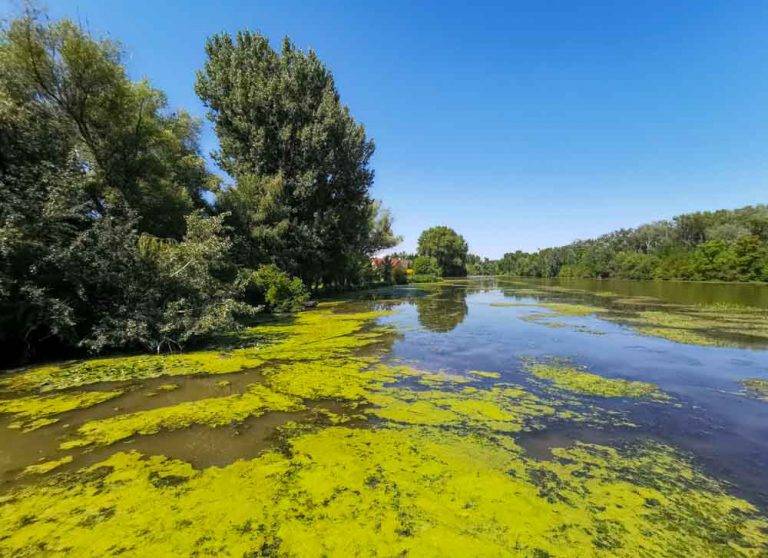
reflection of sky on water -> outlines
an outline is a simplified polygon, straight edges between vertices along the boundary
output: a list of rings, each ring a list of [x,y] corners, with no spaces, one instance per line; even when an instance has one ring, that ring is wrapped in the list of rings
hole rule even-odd
[[[743,495],[767,508],[768,494],[761,492],[768,483],[768,403],[745,397],[738,380],[749,377],[768,377],[768,350],[707,347],[681,344],[655,337],[639,335],[629,328],[591,316],[577,317],[557,316],[556,320],[566,327],[548,327],[545,323],[519,319],[543,309],[529,306],[490,306],[502,302],[536,303],[537,298],[512,296],[514,291],[491,288],[486,280],[483,290],[471,282],[467,286],[448,286],[432,289],[423,296],[395,306],[395,313],[382,321],[396,325],[404,333],[392,349],[392,357],[417,364],[423,368],[456,372],[475,370],[500,371],[506,381],[525,381],[529,378],[522,369],[522,359],[565,358],[602,376],[654,382],[675,399],[673,403],[662,405],[622,401],[592,400],[604,407],[624,410],[639,427],[630,432],[587,432],[585,426],[566,425],[528,436],[533,447],[537,445],[536,435],[548,440],[596,440],[605,435],[616,442],[640,434],[657,438],[693,453],[710,472],[735,484]]]

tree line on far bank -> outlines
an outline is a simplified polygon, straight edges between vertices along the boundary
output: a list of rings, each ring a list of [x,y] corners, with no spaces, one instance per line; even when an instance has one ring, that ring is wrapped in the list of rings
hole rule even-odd
[[[683,214],[670,220],[660,221],[631,229],[623,229],[593,239],[574,242],[565,246],[543,249],[533,253],[519,251],[507,253],[499,260],[478,259],[471,264],[473,274],[525,276],[547,278],[603,278],[717,281],[768,281],[768,205],[756,205],[733,210],[723,210]]]
[[[246,31],[212,36],[205,45],[206,62],[197,75],[196,90],[207,108],[221,147],[213,156],[232,181],[226,184],[206,168],[199,144],[200,123],[186,112],[169,110],[165,95],[147,81],[128,78],[117,43],[96,38],[70,20],[50,21],[31,10],[0,29],[0,345],[3,363],[70,351],[171,350],[241,325],[261,309],[290,309],[305,301],[309,289],[340,289],[362,284],[370,278],[370,256],[397,243],[389,213],[371,198],[373,142],[341,101],[332,74],[313,52],[302,52],[286,38],[277,52],[264,36]]]

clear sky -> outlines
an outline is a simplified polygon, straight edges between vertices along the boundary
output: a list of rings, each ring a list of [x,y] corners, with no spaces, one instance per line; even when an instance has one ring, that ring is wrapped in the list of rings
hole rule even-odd
[[[374,195],[394,211],[396,230],[406,238],[401,248],[412,250],[422,228],[445,223],[465,236],[473,252],[497,258],[507,251],[553,246],[693,210],[727,208],[768,201],[768,2],[734,0],[506,2],[326,1],[48,0],[52,17],[69,16],[88,26],[95,35],[107,35],[124,43],[129,71],[134,78],[146,77],[169,95],[170,104],[203,116],[205,111],[193,92],[194,72],[202,66],[204,38],[215,32],[247,28],[265,33],[277,47],[282,36],[289,35],[300,48],[314,48],[334,73],[343,100],[376,141]],[[203,141],[206,151],[214,150],[217,141],[208,126]],[[0,15],[7,16],[15,6],[11,0],[0,0]]]

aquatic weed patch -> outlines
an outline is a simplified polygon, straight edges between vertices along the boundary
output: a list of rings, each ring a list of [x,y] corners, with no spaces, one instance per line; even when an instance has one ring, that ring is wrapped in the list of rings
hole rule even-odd
[[[546,308],[556,314],[562,316],[582,317],[601,313],[605,311],[603,308],[582,304],[559,302],[546,302],[539,305]]]
[[[58,459],[45,461],[28,466],[23,470],[22,475],[34,475],[45,474],[73,461],[73,456],[65,456]]]
[[[525,368],[534,376],[551,382],[555,387],[576,393],[593,396],[606,397],[616,397],[649,398],[659,400],[667,398],[654,383],[611,378],[607,378],[564,363],[528,363]]]
[[[197,471],[184,462],[121,452],[91,468],[34,486],[25,487],[0,498],[0,522],[6,529],[0,540],[2,552],[63,553],[82,555],[146,554],[160,555],[276,553],[282,555],[561,555],[570,551],[600,556],[676,555],[683,552],[695,556],[760,556],[768,542],[764,530],[768,525],[748,503],[725,494],[718,485],[695,470],[687,461],[665,446],[641,445],[625,452],[603,446],[581,445],[556,451],[552,461],[530,460],[511,438],[492,438],[418,426],[365,429],[340,427],[288,434],[288,454],[268,452],[255,459]]]
[[[93,391],[78,393],[64,393],[53,395],[19,397],[6,399],[0,399],[0,414],[11,414],[15,416],[9,427],[30,431],[59,421],[57,415],[71,411],[90,407],[117,397],[123,393],[119,389],[110,391]]]
[[[490,306],[524,307],[528,306],[544,308],[551,312],[535,312],[522,315],[519,319],[555,328],[573,327],[566,322],[558,321],[556,317],[584,317],[591,316],[628,326],[640,334],[661,338],[680,343],[705,346],[732,347],[768,346],[768,309],[725,303],[690,305],[664,302],[656,298],[647,296],[621,296],[608,292],[590,292],[575,288],[542,286],[530,292],[523,292],[519,289],[510,290],[508,294],[536,296],[541,298],[537,303],[514,302],[491,303]],[[600,333],[595,331],[581,329],[587,333]]]
[[[249,328],[236,334],[243,347],[232,349],[216,349],[177,354],[144,355],[102,358],[70,363],[42,366],[12,374],[0,381],[0,389],[12,392],[34,390],[44,392],[71,388],[103,382],[135,381],[164,376],[172,376],[233,373],[279,359],[294,360],[310,360],[347,355],[352,350],[377,342],[382,333],[358,334],[374,318],[384,315],[384,312],[363,312],[335,314],[332,305],[327,304],[319,309],[301,313],[291,322],[272,322]]]
[[[415,391],[399,388],[389,388],[370,395],[369,400],[375,406],[365,412],[371,415],[397,423],[416,425],[436,425],[458,427],[465,429],[486,429],[503,432],[517,432],[531,425],[531,421],[536,418],[554,415],[556,410],[531,393],[521,388],[506,386],[495,386],[489,389],[480,389],[468,386],[456,391]]]
[[[758,309],[735,309],[724,306],[720,307],[685,307],[672,310],[644,310],[619,319],[642,334],[660,337],[676,342],[706,346],[738,347],[759,344],[768,344],[768,312]]]
[[[768,380],[756,378],[749,378],[741,381],[741,383],[746,389],[747,393],[751,396],[768,402]]]
[[[78,428],[76,437],[61,444],[61,450],[90,445],[109,445],[135,435],[150,435],[165,430],[176,430],[195,425],[203,425],[211,427],[219,427],[238,422],[252,416],[259,416],[270,411],[297,411],[304,408],[302,404],[294,398],[274,392],[261,385],[251,385],[245,393],[223,397],[196,400],[150,410],[116,416],[88,422]]]
[[[106,445],[135,436],[199,426],[218,428],[273,411],[307,409],[331,398],[344,410],[325,411],[327,420],[307,420],[279,427],[272,443],[257,456],[203,469],[166,457],[119,452],[90,467],[57,474],[70,456],[37,463],[27,469],[39,477],[0,496],[0,554],[139,555],[282,555],[287,556],[372,555],[593,556],[762,556],[768,540],[768,523],[747,501],[728,495],[721,484],[700,472],[688,459],[665,445],[638,442],[620,448],[578,443],[551,450],[552,459],[534,459],[515,440],[525,430],[546,428],[550,421],[619,421],[616,417],[555,388],[535,392],[501,381],[498,373],[485,371],[462,375],[381,362],[380,342],[392,338],[389,329],[369,327],[378,313],[341,312],[336,308],[317,311],[313,319],[286,324],[273,345],[245,349],[262,361],[258,383],[233,396],[211,397],[85,422],[64,445],[71,448]],[[636,393],[640,387],[577,370],[595,393]]]

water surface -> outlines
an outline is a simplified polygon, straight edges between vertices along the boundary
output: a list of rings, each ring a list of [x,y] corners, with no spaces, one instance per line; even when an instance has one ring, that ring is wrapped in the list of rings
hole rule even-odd
[[[533,451],[546,453],[553,445],[566,445],[576,440],[620,442],[644,437],[659,440],[689,452],[709,471],[733,484],[734,490],[768,511],[768,403],[746,395],[740,381],[746,378],[768,378],[768,343],[759,342],[745,348],[697,346],[641,334],[617,321],[611,321],[594,316],[555,318],[558,326],[522,319],[536,311],[535,304],[551,302],[586,303],[610,308],[611,299],[594,293],[615,293],[624,297],[640,297],[644,308],[663,308],[666,303],[692,305],[722,303],[768,308],[768,286],[737,284],[584,280],[483,279],[452,280],[446,285],[430,288],[426,295],[418,289],[400,288],[394,292],[407,300],[401,303],[391,303],[398,311],[386,320],[404,333],[392,348],[390,357],[434,369],[462,373],[472,370],[500,370],[504,379],[525,384],[530,378],[523,368],[527,359],[565,359],[606,377],[653,382],[674,398],[675,405],[644,404],[629,400],[614,402],[595,400],[605,407],[613,407],[628,413],[635,427],[595,429],[566,423],[528,434],[524,443]],[[371,297],[393,295],[386,290]],[[531,295],[530,291],[544,287],[545,291]]]
[[[5,373],[0,384],[0,484],[0,552],[123,553],[324,555],[329,554],[496,555],[547,556],[583,553],[677,555],[685,548],[721,556],[724,548],[745,556],[764,555],[768,523],[752,517],[768,515],[768,402],[743,387],[744,379],[768,379],[768,286],[615,281],[547,281],[482,278],[365,291],[297,316],[280,318],[199,353],[76,362]],[[602,386],[649,386],[651,396],[617,396],[599,391]],[[564,384],[534,374],[536,365],[552,366]],[[91,404],[71,403],[90,394],[106,400]],[[593,382],[585,390],[567,382],[576,378]],[[72,409],[49,409],[50,400]]]

